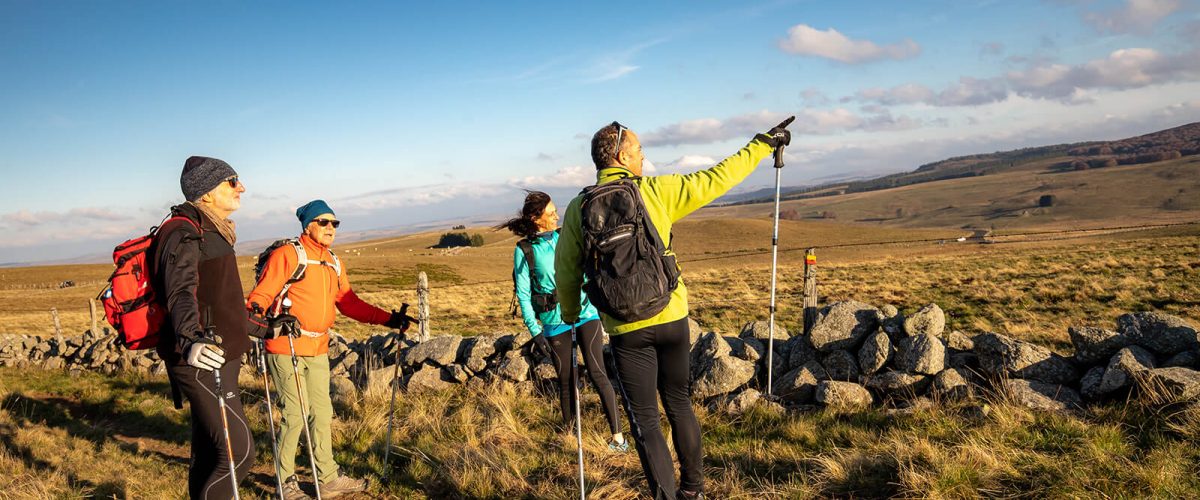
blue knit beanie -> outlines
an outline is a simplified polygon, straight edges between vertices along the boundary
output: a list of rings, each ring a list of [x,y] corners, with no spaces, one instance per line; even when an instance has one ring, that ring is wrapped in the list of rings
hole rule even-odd
[[[321,215],[326,214],[335,214],[325,201],[318,199],[301,206],[296,210],[296,214],[302,225],[302,228],[306,228],[308,224]]]

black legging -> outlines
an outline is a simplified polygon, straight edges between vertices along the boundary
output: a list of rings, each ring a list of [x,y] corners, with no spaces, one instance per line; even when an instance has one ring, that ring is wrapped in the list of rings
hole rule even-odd
[[[686,317],[669,323],[657,325],[609,337],[617,370],[617,382],[622,394],[636,446],[651,493],[657,499],[676,499],[676,489],[672,459],[659,422],[658,399],[660,395],[671,428],[674,446],[679,456],[681,481],[680,488],[694,492],[703,491],[702,454],[700,428],[691,404],[689,330]]]
[[[613,434],[620,432],[614,389],[609,382],[603,362],[603,338],[599,320],[591,320],[576,328],[579,344],[587,370],[588,376],[601,399],[603,410]],[[571,368],[576,363],[572,355],[570,331],[547,338],[552,350],[552,360],[556,368],[559,382],[561,411],[564,425],[572,424],[575,404]]]
[[[192,428],[191,463],[189,472],[188,487],[190,499],[233,499],[232,485],[229,476],[229,460],[225,445],[219,403],[216,398],[215,380],[212,372],[185,365],[169,367],[170,375],[190,404]],[[222,390],[225,394],[226,416],[236,466],[238,482],[248,476],[254,461],[254,443],[240,399],[237,379],[241,366],[241,358],[232,358],[221,369]]]

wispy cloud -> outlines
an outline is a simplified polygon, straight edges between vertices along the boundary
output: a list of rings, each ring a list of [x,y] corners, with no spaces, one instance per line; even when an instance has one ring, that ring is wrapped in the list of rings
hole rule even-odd
[[[1006,100],[1010,95],[1072,103],[1086,102],[1086,93],[1091,90],[1124,90],[1180,81],[1188,81],[1200,78],[1200,50],[1177,54],[1163,54],[1153,49],[1143,48],[1130,48],[1115,51],[1103,58],[1073,65],[1043,60],[1032,62],[1022,69],[1008,72],[1004,75],[986,78],[961,77],[959,81],[937,91],[923,85],[910,83],[888,88],[870,88],[859,90],[852,96],[841,98],[842,102],[859,102],[890,106],[920,104],[942,107],[982,105]]]
[[[536,175],[509,179],[508,185],[523,189],[537,189],[556,188],[583,187],[594,183],[596,169],[590,166],[574,165],[564,167],[549,175]]]
[[[1178,10],[1182,5],[1181,0],[1125,0],[1124,5],[1118,8],[1097,12],[1090,12],[1084,13],[1084,20],[1101,33],[1123,34],[1127,33],[1150,34],[1157,23]]]
[[[823,31],[804,24],[799,24],[789,29],[787,37],[778,41],[778,47],[786,53],[824,58],[848,64],[855,64],[885,59],[901,60],[915,57],[921,53],[921,46],[909,38],[895,43],[883,45],[867,40],[858,40],[852,39],[832,28]]]
[[[726,119],[704,118],[685,121],[667,125],[642,134],[642,143],[646,146],[674,146],[686,144],[705,144],[739,138],[750,139],[757,133],[765,131],[777,124],[790,114],[763,110],[735,116]],[[894,117],[887,113],[864,116],[844,108],[829,109],[808,109],[795,113],[796,119],[789,128],[794,135],[825,135],[845,131],[863,130],[876,131],[913,128],[920,125],[920,121],[906,117]]]

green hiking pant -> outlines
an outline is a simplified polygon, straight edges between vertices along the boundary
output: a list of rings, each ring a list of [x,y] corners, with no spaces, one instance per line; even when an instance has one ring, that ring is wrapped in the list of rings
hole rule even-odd
[[[335,479],[338,474],[338,466],[334,461],[332,450],[331,427],[333,409],[330,394],[330,375],[328,354],[315,356],[297,356],[300,389],[302,393],[310,426],[314,457],[319,479],[323,483]],[[286,479],[295,474],[295,463],[304,424],[291,355],[268,354],[267,359],[273,383],[277,391],[281,416],[281,426],[279,440],[279,464],[281,477]]]

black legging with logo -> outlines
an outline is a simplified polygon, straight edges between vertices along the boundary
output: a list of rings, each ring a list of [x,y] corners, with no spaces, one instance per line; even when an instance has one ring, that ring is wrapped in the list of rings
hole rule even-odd
[[[576,328],[579,345],[589,378],[601,399],[602,407],[612,433],[620,432],[619,416],[616,405],[614,389],[608,379],[603,360],[603,337],[599,320],[591,320]],[[553,353],[552,360],[555,366],[559,382],[561,411],[564,425],[571,424],[573,420],[575,403],[571,370],[573,362],[570,331],[547,338]]]
[[[609,337],[617,373],[617,380],[631,424],[631,430],[650,490],[656,499],[675,499],[677,494],[672,458],[659,422],[658,400],[659,396],[672,430],[673,443],[679,458],[681,479],[679,488],[693,492],[703,491],[702,456],[700,427],[690,399],[690,343],[687,317],[679,320]]]
[[[229,476],[229,458],[226,447],[214,376],[210,371],[198,369],[187,365],[169,366],[170,375],[190,405],[192,425],[192,454],[188,482],[189,497],[193,499],[233,499],[233,485]],[[248,476],[254,461],[254,443],[240,399],[237,379],[241,366],[241,357],[227,360],[220,372],[231,446],[233,450],[238,482]]]

